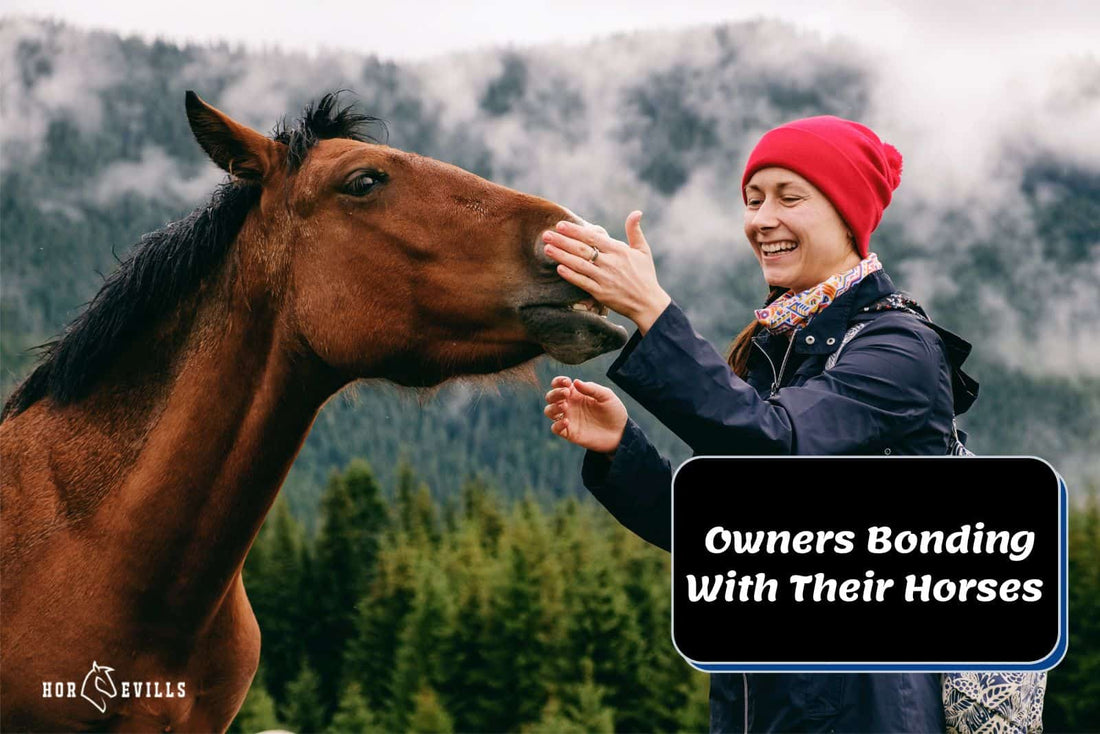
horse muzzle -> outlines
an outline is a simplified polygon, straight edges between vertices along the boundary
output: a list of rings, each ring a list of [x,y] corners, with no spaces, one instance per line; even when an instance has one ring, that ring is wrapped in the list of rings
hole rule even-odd
[[[541,346],[548,355],[564,364],[579,364],[602,354],[619,349],[626,343],[628,336],[626,329],[608,320],[608,310],[581,290],[582,297],[566,301],[538,303],[524,306],[519,309],[520,318],[530,337]]]

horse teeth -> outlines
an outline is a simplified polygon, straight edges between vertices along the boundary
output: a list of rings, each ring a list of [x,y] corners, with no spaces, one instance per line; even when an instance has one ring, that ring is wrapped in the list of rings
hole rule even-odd
[[[582,301],[571,304],[571,310],[576,311],[594,313],[602,316],[607,314],[607,308],[593,301]]]

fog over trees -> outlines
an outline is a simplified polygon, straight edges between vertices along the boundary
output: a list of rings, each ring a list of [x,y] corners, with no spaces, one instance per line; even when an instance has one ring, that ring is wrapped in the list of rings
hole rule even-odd
[[[28,372],[35,355],[25,350],[59,333],[138,238],[204,202],[224,175],[206,159],[190,134],[182,107],[186,88],[262,131],[327,91],[346,87],[363,110],[385,120],[389,144],[455,163],[501,183],[553,199],[620,236],[626,212],[641,207],[664,285],[720,350],[747,321],[765,293],[759,270],[742,235],[738,181],[749,148],[764,130],[795,117],[828,113],[865,121],[900,148],[906,160],[902,183],[871,245],[896,281],[925,304],[932,317],[976,344],[967,368],[982,384],[981,398],[961,423],[977,453],[1043,456],[1065,475],[1074,494],[1100,474],[1100,153],[1085,131],[1100,128],[1100,60],[1070,57],[1045,86],[1005,90],[995,106],[904,117],[904,93],[868,51],[766,20],[671,32],[613,36],[581,46],[482,51],[404,65],[346,52],[313,55],[151,42],[25,18],[0,21],[4,68],[0,228],[3,250],[0,338],[3,396]],[[530,386],[455,383],[422,404],[410,393],[379,384],[357,388],[325,407],[288,481],[287,497],[296,515],[312,525],[325,476],[355,456],[367,455],[383,480],[393,481],[401,452],[414,453],[417,469],[436,493],[454,493],[460,476],[479,470],[507,491],[558,497],[580,493],[579,451],[550,436],[541,414],[541,391]],[[543,362],[537,370],[544,383],[558,371],[601,380],[610,355],[574,369]],[[645,427],[674,458],[686,458],[687,448],[631,404]],[[966,124],[984,126],[972,145],[964,138]]]

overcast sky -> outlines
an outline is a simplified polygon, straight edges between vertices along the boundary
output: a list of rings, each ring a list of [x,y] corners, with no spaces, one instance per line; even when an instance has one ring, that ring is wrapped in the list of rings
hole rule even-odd
[[[682,27],[765,16],[784,19],[829,36],[842,35],[885,50],[934,52],[951,49],[961,63],[978,63],[992,55],[1025,63],[1067,53],[1098,53],[1100,47],[1100,3],[1093,0],[1052,0],[996,3],[989,0],[785,0],[781,3],[741,2],[726,0],[556,0],[552,2],[421,0],[398,2],[316,0],[290,3],[273,0],[197,0],[168,4],[136,0],[6,0],[4,12],[53,17],[79,25],[180,41],[224,39],[256,48],[272,45],[311,52],[326,48],[347,49],[399,60],[421,59],[449,52],[493,45],[527,45],[553,41],[582,41],[620,31]]]

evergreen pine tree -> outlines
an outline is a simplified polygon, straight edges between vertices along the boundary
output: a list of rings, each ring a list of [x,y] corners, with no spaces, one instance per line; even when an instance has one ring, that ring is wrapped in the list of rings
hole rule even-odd
[[[357,461],[351,464],[345,474],[332,476],[322,500],[322,524],[316,545],[312,597],[314,608],[310,655],[321,682],[322,698],[327,712],[336,707],[338,693],[345,682],[343,663],[348,644],[356,635],[357,606],[365,596],[375,572],[380,531],[385,517],[378,486],[365,462]]]
[[[303,734],[321,731],[324,727],[326,716],[321,695],[319,679],[308,662],[303,661],[299,675],[287,685],[285,697],[280,710],[280,718],[294,731]]]
[[[420,734],[449,734],[454,731],[452,719],[444,708],[434,690],[429,687],[423,687],[415,694],[415,707],[409,722],[408,730]]]
[[[414,470],[409,462],[403,457],[399,462],[397,469],[397,484],[395,492],[395,505],[399,529],[408,535],[414,544],[419,545],[426,543],[437,544],[440,538],[439,522],[430,489],[426,483],[418,482]]]
[[[371,709],[380,713],[390,708],[394,697],[393,686],[394,671],[397,666],[397,651],[401,633],[411,610],[416,592],[416,570],[419,554],[402,532],[394,535],[386,533],[385,547],[380,552],[375,577],[369,592],[360,602],[355,623],[355,635],[349,643],[345,655],[345,668],[348,680],[358,681]]]
[[[297,675],[300,661],[305,650],[301,633],[302,623],[308,611],[303,605],[303,559],[305,544],[302,528],[291,515],[285,501],[279,498],[246,562],[244,576],[247,592],[262,633],[263,682],[275,700],[281,700],[287,683]]]
[[[398,462],[396,470],[396,483],[394,495],[394,512],[399,530],[411,535],[414,524],[414,498],[417,488],[417,482],[414,469],[406,456],[402,455]]]
[[[1090,486],[1084,502],[1070,510],[1068,539],[1069,615],[1070,623],[1067,655],[1061,663],[1049,672],[1043,720],[1046,731],[1094,731],[1100,723],[1100,485]]]
[[[260,681],[260,675],[256,676],[237,715],[227,731],[231,734],[254,734],[258,732],[279,728],[274,700],[268,693]]]
[[[336,711],[327,729],[330,734],[385,734],[386,730],[381,726],[368,706],[358,683],[353,681],[345,688]]]
[[[574,717],[584,730],[596,734],[612,734],[615,730],[615,720],[614,711],[602,705],[602,688],[597,685],[588,677],[578,690],[578,704],[575,710]],[[625,729],[630,732],[634,729]]]
[[[355,459],[349,465],[343,477],[350,496],[352,508],[352,521],[351,534],[354,550],[359,560],[362,571],[358,592],[360,596],[366,592],[372,578],[381,541],[382,534],[388,522],[388,509],[383,499],[381,489],[369,465],[363,459]]]
[[[647,544],[620,527],[615,534],[616,542],[622,546],[619,563],[624,592],[639,635],[639,668],[637,678],[639,687],[633,702],[623,701],[622,705],[633,708],[616,723],[621,727],[644,725],[653,730],[668,731],[677,729],[681,712],[692,693],[693,669],[686,665],[671,643],[670,555]]]
[[[598,734],[610,734],[615,731],[614,711],[603,704],[605,689],[594,682],[594,664],[588,657],[579,661],[582,678],[581,683],[573,687],[574,704],[566,707],[565,715],[567,719],[578,725],[582,731]],[[641,729],[628,729],[628,731],[650,731],[649,727]]]
[[[413,531],[418,538],[423,538],[426,542],[436,545],[440,540],[440,530],[436,507],[429,488],[427,484],[421,482],[414,497],[413,517],[414,521]]]
[[[710,683],[708,674],[690,668],[687,672],[688,680],[686,689],[687,693],[685,704],[677,713],[677,724],[673,730],[684,732],[701,732],[708,731],[710,726],[709,703],[709,693]]]
[[[460,511],[460,503],[453,494],[448,494],[442,497],[440,515],[443,535],[454,536],[457,532],[459,527]]]
[[[616,712],[615,728],[632,731],[649,729],[653,723],[641,719],[637,713],[645,708],[640,698],[645,692],[643,661],[645,644],[623,588],[623,581],[613,565],[614,561],[606,552],[606,544],[590,536],[583,551],[588,555],[586,567],[579,572],[570,590],[572,609],[570,616],[570,660],[579,661],[587,658],[592,662],[594,683],[605,689],[605,704]],[[582,672],[578,670],[574,675],[579,678]]]
[[[559,540],[552,526],[552,522],[529,491],[513,513],[512,544],[522,549],[529,565],[533,587],[537,589],[541,620],[538,630],[538,644],[543,652],[543,676],[546,681],[548,692],[552,692],[557,681],[576,680],[569,677],[573,671],[562,661],[568,650],[568,620],[566,598],[569,591],[560,556]]]
[[[492,490],[484,479],[476,475],[466,478],[460,490],[464,519],[474,523],[478,530],[482,543],[486,549],[495,554],[498,542],[505,526],[505,520]]]
[[[589,734],[588,730],[568,717],[564,711],[560,700],[556,697],[550,697],[539,721],[520,730],[524,734]]]
[[[499,673],[494,667],[492,651],[500,642],[496,633],[491,601],[498,587],[493,559],[486,554],[473,523],[463,520],[452,535],[446,569],[454,590],[457,610],[449,639],[445,641],[444,672],[445,682],[440,688],[447,710],[453,717],[456,731],[493,731],[492,723],[502,720],[504,707],[495,694]]]
[[[412,607],[401,632],[393,679],[393,692],[390,722],[393,729],[403,729],[407,727],[417,705],[416,696],[423,688],[435,690],[444,683],[444,660],[445,644],[451,634],[453,616],[447,584],[441,570],[427,558],[423,558],[417,570],[417,588]]]
[[[538,720],[548,699],[547,678],[545,671],[547,648],[542,633],[546,621],[541,601],[540,590],[532,573],[527,549],[511,545],[505,552],[507,573],[504,583],[494,597],[494,617],[497,623],[494,643],[489,652],[495,676],[496,696],[503,708],[501,719],[492,723],[495,730],[513,730]]]

